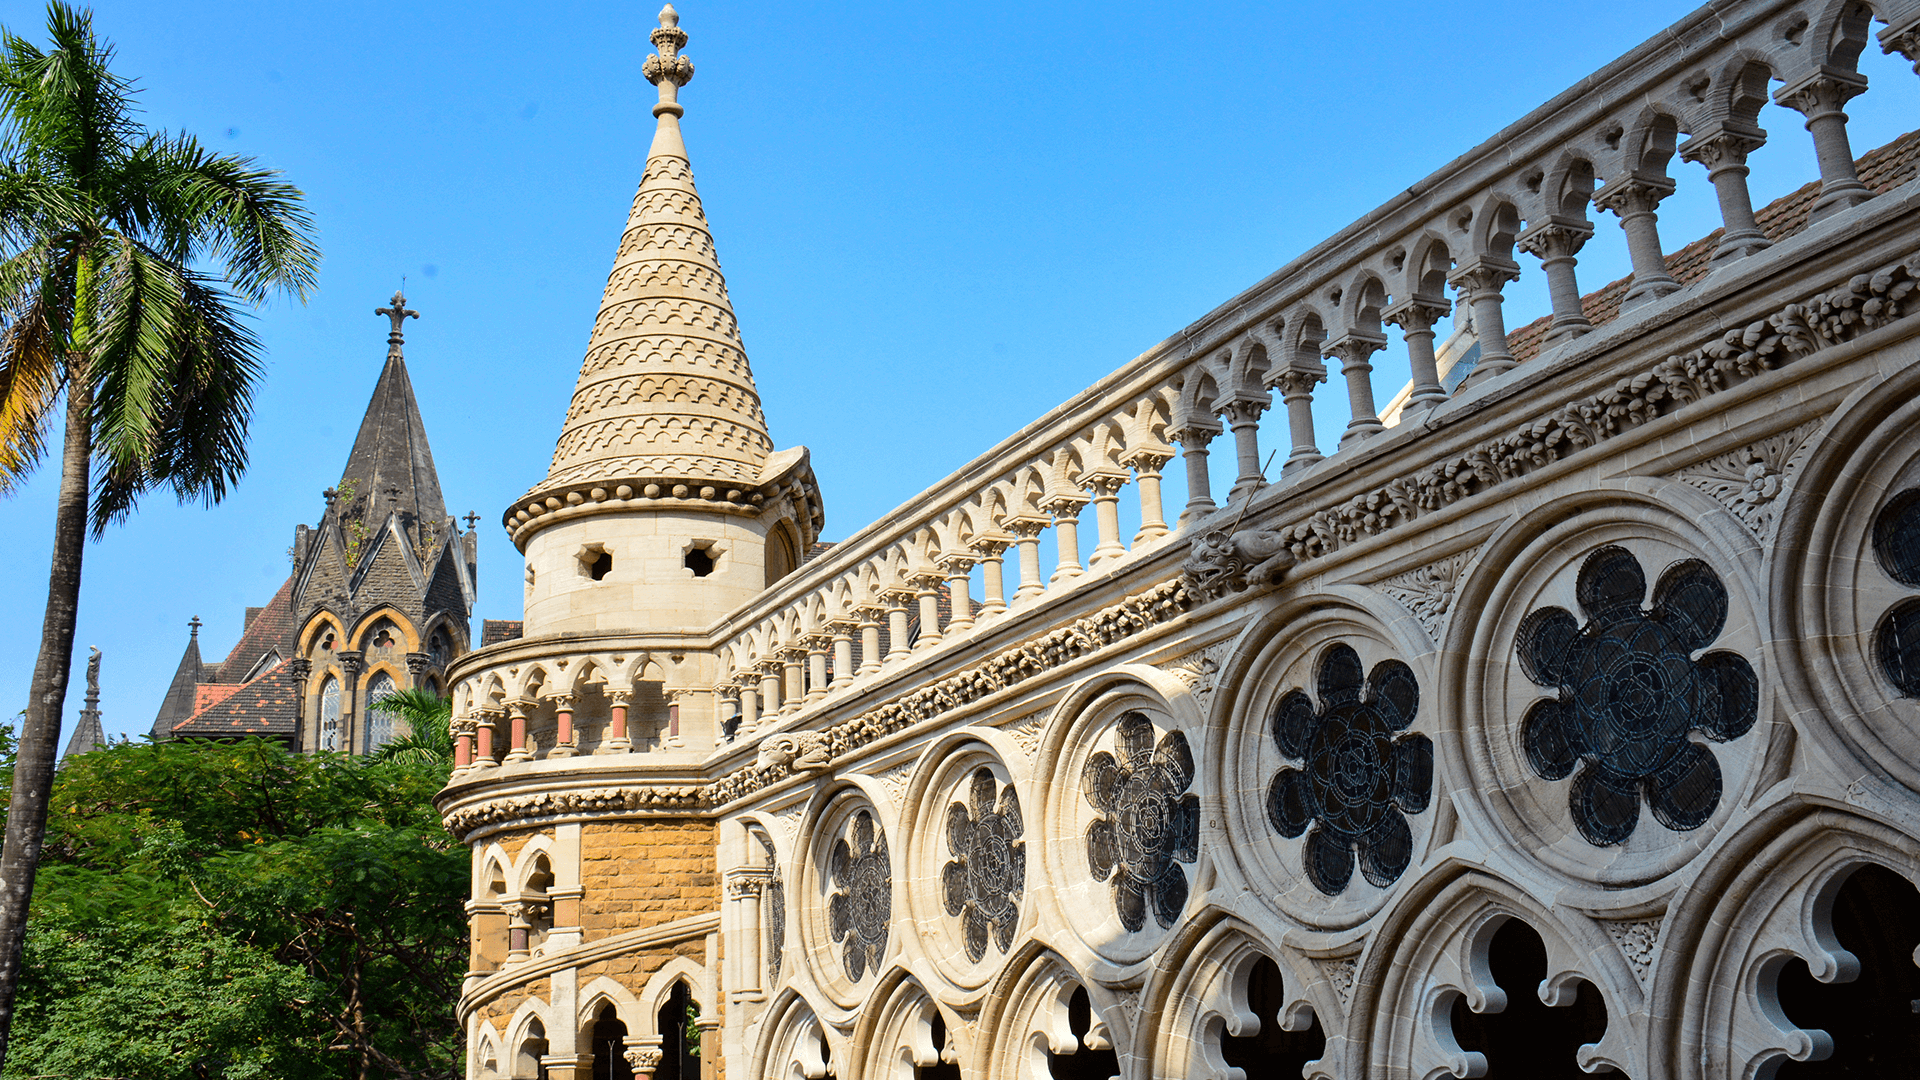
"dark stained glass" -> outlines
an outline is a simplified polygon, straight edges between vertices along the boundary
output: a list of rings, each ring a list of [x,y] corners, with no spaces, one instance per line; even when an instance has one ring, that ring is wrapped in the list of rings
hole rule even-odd
[[[868,809],[856,812],[846,835],[836,839],[829,855],[829,872],[835,891],[829,898],[830,931],[833,941],[846,943],[843,958],[847,977],[857,982],[869,971],[877,971],[884,956],[891,916],[891,868],[886,842]]]
[[[1086,798],[1103,816],[1091,823],[1086,836],[1090,870],[1096,881],[1112,880],[1116,913],[1128,931],[1142,930],[1149,907],[1161,928],[1171,927],[1186,904],[1190,885],[1180,864],[1197,860],[1199,833],[1198,796],[1186,793],[1195,775],[1193,757],[1183,732],[1170,731],[1154,744],[1154,724],[1140,712],[1130,711],[1120,716],[1116,741],[1121,757],[1102,751],[1090,757],[1082,775]]]
[[[1024,886],[1025,844],[1021,839],[1023,824],[1017,795],[1011,784],[1000,789],[991,770],[981,766],[972,774],[968,803],[952,802],[949,810],[948,839],[953,858],[942,869],[946,913],[961,918],[964,944],[969,959],[976,962],[985,957],[989,936],[1002,954],[1010,948],[1019,914],[1018,904]]]

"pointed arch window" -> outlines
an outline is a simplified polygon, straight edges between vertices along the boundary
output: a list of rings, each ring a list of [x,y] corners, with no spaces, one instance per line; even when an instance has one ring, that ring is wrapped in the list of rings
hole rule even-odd
[[[367,686],[367,731],[366,748],[368,753],[374,752],[394,738],[394,725],[393,714],[375,707],[377,703],[397,692],[398,687],[392,675],[385,671],[378,671],[369,678]]]
[[[320,696],[320,717],[319,748],[324,751],[333,751],[339,749],[339,732],[341,709],[339,680],[329,675],[322,684]]]

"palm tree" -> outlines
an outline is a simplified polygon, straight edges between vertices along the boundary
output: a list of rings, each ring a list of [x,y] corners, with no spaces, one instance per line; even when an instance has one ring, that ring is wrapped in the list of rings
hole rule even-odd
[[[370,704],[369,708],[389,713],[404,719],[408,725],[408,733],[393,739],[380,746],[376,753],[381,760],[398,760],[437,764],[447,768],[451,767],[454,754],[454,742],[451,732],[452,701],[428,689],[411,689],[392,693]]]
[[[90,12],[56,1],[48,7],[48,50],[0,29],[0,494],[15,492],[40,462],[57,408],[64,399],[64,430],[48,606],[21,735],[0,866],[0,1063],[4,1058],[25,924],[44,827],[72,654],[84,542],[130,512],[142,494],[163,487],[182,499],[217,503],[244,472],[252,387],[261,372],[257,343],[236,308],[283,292],[303,301],[314,285],[318,258],[301,192],[246,158],[212,153],[190,136],[146,129],[135,117],[134,86],[109,70],[114,51],[93,34]]]

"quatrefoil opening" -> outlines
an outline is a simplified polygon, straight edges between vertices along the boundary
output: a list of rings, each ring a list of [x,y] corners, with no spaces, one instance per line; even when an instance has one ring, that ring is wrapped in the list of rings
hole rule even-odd
[[[1694,731],[1717,743],[1744,735],[1757,721],[1758,683],[1749,661],[1734,652],[1716,651],[1693,656],[1720,636],[1728,614],[1728,596],[1719,578],[1703,561],[1688,559],[1670,565],[1654,587],[1651,610],[1643,610],[1647,580],[1638,560],[1624,548],[1608,545],[1588,555],[1579,572],[1575,595],[1588,620],[1584,626],[1566,610],[1552,606],[1528,614],[1518,629],[1516,645],[1522,669],[1532,681],[1559,694],[1533,703],[1522,721],[1522,742],[1531,767],[1545,780],[1574,776],[1568,804],[1579,833],[1595,846],[1617,845],[1628,839],[1636,827],[1643,796],[1659,823],[1677,832],[1705,825],[1717,808],[1722,790],[1721,770],[1713,752],[1690,737]]]
[[[1307,877],[1324,894],[1339,895],[1351,881],[1356,857],[1365,880],[1382,889],[1394,883],[1412,862],[1413,836],[1405,815],[1424,812],[1431,798],[1434,748],[1428,736],[1407,732],[1418,710],[1419,690],[1411,668],[1397,660],[1382,661],[1366,677],[1360,656],[1346,644],[1336,644],[1323,655],[1317,674],[1319,709],[1304,691],[1293,688],[1276,704],[1271,721],[1273,742],[1284,757],[1301,762],[1301,768],[1283,767],[1269,784],[1267,803],[1269,821],[1284,837],[1295,838],[1308,833],[1302,856]]]

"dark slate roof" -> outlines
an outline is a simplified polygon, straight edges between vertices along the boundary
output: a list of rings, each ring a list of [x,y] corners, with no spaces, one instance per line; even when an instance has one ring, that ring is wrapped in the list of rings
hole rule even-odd
[[[157,714],[151,732],[154,739],[164,739],[173,726],[189,718],[195,710],[195,687],[201,676],[203,668],[196,629],[191,637]]]
[[[265,607],[248,609],[254,613],[248,622],[241,637],[215,672],[211,673],[207,681],[225,684],[241,684],[269,654],[277,652],[279,662],[292,659],[296,653],[298,628],[292,602],[293,577],[289,576]]]
[[[206,696],[216,699],[190,718],[173,726],[166,735],[171,738],[238,738],[253,735],[277,737],[291,741],[296,733],[296,710],[295,691],[288,673],[288,662],[282,662],[248,683],[233,688],[205,686],[201,689],[216,691]]]
[[[1920,173],[1920,130],[1904,135],[1864,155],[1855,164],[1860,180],[1878,196],[1912,180]],[[1756,211],[1756,223],[1774,243],[1805,229],[1811,207],[1819,194],[1820,182],[1814,181]],[[1717,230],[1666,256],[1667,271],[1685,286],[1702,279],[1710,271],[1710,259],[1724,230]],[[1597,327],[1618,317],[1631,281],[1630,277],[1614,281],[1582,297],[1582,309],[1587,318]],[[1540,352],[1552,318],[1549,314],[1507,335],[1509,350],[1518,362],[1530,359]]]
[[[98,711],[91,709],[82,709],[78,721],[61,759],[100,748],[106,745],[106,740],[100,720]]]
[[[481,648],[502,642],[522,638],[525,623],[521,620],[494,620],[488,619],[482,621]]]
[[[405,364],[397,348],[390,351],[366,411],[342,477],[342,485],[352,484],[358,504],[373,509],[366,516],[370,527],[385,518],[388,507],[387,488],[398,488],[397,506],[408,526],[425,521],[438,529],[447,516],[424,427]]]

